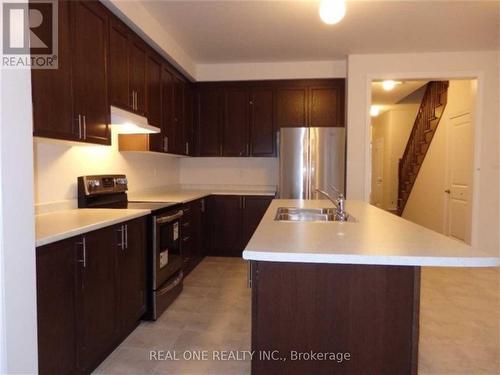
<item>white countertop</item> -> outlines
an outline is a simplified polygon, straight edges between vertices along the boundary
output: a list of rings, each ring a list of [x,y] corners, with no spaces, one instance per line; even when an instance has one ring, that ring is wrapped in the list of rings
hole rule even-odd
[[[252,195],[275,196],[275,190],[251,188],[237,188],[221,186],[214,186],[201,189],[183,188],[156,188],[152,190],[140,192],[128,192],[128,201],[162,202],[166,202],[185,203],[211,195]]]
[[[384,265],[430,266],[479,267],[500,266],[499,258],[485,253],[466,244],[425,228],[361,201],[346,201],[346,211],[356,218],[358,222],[280,222],[273,220],[278,207],[333,207],[329,200],[281,200],[275,199],[271,204],[243,253],[243,258],[249,260],[284,262]]]
[[[36,245],[37,247],[75,236],[95,230],[123,222],[150,214],[151,210],[141,209],[74,209],[42,214],[35,216],[36,238]]]

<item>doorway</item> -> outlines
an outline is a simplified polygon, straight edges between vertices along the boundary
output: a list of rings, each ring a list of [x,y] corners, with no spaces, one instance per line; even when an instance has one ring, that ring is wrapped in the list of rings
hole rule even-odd
[[[477,83],[476,79],[434,80],[372,81],[371,137],[371,186],[370,203],[380,208],[399,215],[409,220],[428,228],[470,244],[471,240],[474,155],[474,110],[476,97]],[[424,115],[428,117],[424,125],[420,124]]]

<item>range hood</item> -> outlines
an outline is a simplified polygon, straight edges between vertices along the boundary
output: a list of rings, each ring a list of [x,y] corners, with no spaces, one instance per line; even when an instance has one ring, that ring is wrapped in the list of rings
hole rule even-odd
[[[111,126],[113,131],[120,134],[137,134],[160,133],[162,129],[148,124],[147,118],[131,112],[122,109],[111,105]]]

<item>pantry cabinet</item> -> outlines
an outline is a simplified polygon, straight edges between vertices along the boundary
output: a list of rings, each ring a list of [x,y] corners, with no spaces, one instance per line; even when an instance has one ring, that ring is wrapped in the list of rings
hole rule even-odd
[[[39,374],[53,374],[90,373],[138,323],[146,308],[145,292],[146,288],[146,260],[145,218],[141,218],[36,248],[37,286],[38,347]]]

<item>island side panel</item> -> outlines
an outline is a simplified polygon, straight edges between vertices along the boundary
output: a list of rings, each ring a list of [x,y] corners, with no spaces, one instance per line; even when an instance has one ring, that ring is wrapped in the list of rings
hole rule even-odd
[[[390,375],[417,374],[418,346],[418,320],[420,277],[420,267],[318,264],[252,261],[252,348],[255,352],[252,363],[252,375],[283,374],[379,374]],[[327,360],[302,360],[292,361],[291,351],[302,353],[318,352],[350,353],[349,361],[344,355],[342,362]],[[265,359],[261,356],[276,357],[279,350],[279,360]]]

